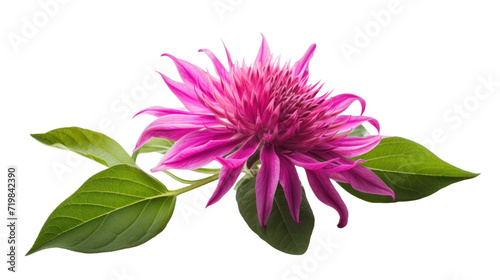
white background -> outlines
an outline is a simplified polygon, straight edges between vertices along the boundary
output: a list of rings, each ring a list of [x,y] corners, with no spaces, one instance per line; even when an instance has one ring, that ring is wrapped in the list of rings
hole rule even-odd
[[[19,226],[18,237],[19,249],[18,274],[7,273],[5,261],[0,267],[2,279],[227,279],[420,279],[434,280],[499,279],[500,248],[498,162],[498,107],[500,103],[500,71],[499,8],[495,1],[341,1],[257,1],[237,0],[177,1],[72,1],[65,2],[35,1],[1,1],[0,17],[1,168],[13,163],[19,168],[18,205]],[[300,58],[310,44],[317,43],[318,47],[310,66],[311,82],[324,81],[326,90],[335,88],[334,93],[354,92],[367,100],[366,114],[380,120],[383,135],[397,135],[425,144],[443,159],[466,170],[482,173],[478,178],[455,184],[419,201],[384,205],[367,203],[339,190],[351,213],[347,228],[337,229],[338,214],[317,200],[306,185],[309,200],[316,214],[316,225],[308,252],[301,256],[286,255],[270,247],[252,232],[239,215],[233,190],[214,206],[203,209],[213,187],[209,185],[179,197],[177,208],[167,228],[152,240],[138,247],[110,253],[87,255],[60,249],[48,249],[24,258],[45,220],[55,207],[78,188],[89,176],[103,169],[99,164],[41,144],[30,137],[29,133],[42,133],[59,127],[76,126],[105,132],[131,151],[140,132],[153,118],[145,116],[132,119],[133,114],[143,108],[155,105],[175,107],[180,104],[151,71],[157,69],[178,80],[173,63],[159,55],[168,52],[212,71],[211,63],[198,48],[209,48],[224,61],[223,39],[234,59],[252,61],[259,49],[261,32],[267,37],[272,52],[284,60]],[[154,166],[160,155],[148,155],[140,158],[139,164],[146,170]],[[5,259],[7,228],[0,226],[1,259]],[[2,213],[5,217],[6,183],[1,183]],[[495,84],[487,91],[480,79],[491,79]],[[182,186],[158,175],[172,189]],[[57,3],[48,8],[43,3]]]

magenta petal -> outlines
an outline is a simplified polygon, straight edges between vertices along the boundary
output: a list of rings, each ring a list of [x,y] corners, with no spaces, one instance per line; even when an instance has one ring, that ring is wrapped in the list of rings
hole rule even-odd
[[[341,158],[336,156],[328,160],[324,161],[319,161],[313,158],[306,155],[299,153],[295,152],[291,154],[286,155],[282,155],[286,157],[294,164],[308,170],[320,170],[328,173],[333,172],[344,171],[353,168],[356,164],[360,162],[364,162],[363,160],[351,161],[346,163],[340,162]]]
[[[214,192],[211,197],[207,203],[206,207],[210,206],[218,201],[229,191],[236,181],[241,173],[243,168],[242,164],[240,168],[231,168],[223,167],[219,174],[219,179],[218,184]]]
[[[223,43],[225,50],[228,62],[230,69],[233,67],[233,63],[231,57],[231,56],[225,44]]]
[[[193,88],[198,87],[202,92],[206,93],[211,92],[212,88],[212,81],[217,80],[207,72],[203,70],[199,67],[188,62],[177,58],[169,54],[164,54],[161,56],[166,56],[171,58],[175,64],[177,68],[182,80],[186,85],[187,89],[191,90],[190,92],[194,98],[196,96],[194,93],[195,89]]]
[[[256,192],[256,203],[259,221],[261,226],[265,227],[272,209],[274,196],[278,184],[280,171],[280,164],[279,159],[274,149],[274,145],[267,144],[262,147],[260,155],[261,167],[257,174],[255,190]]]
[[[395,195],[393,190],[388,187],[379,177],[366,167],[358,165],[353,168],[349,170],[341,172],[328,174],[332,179],[336,181],[350,184],[356,190],[366,193],[381,195],[388,195],[395,199]]]
[[[211,59],[213,63],[217,73],[220,78],[227,82],[229,80],[228,77],[228,73],[227,71],[218,59],[213,53],[213,52],[207,49],[200,49],[199,52],[205,52],[210,59]]]
[[[279,181],[282,187],[289,206],[290,212],[292,217],[297,224],[300,224],[299,218],[300,210],[300,206],[302,199],[302,189],[300,180],[297,172],[293,163],[284,156],[279,156],[280,166],[280,170]]]
[[[179,140],[182,137],[191,132],[205,128],[207,126],[214,126],[219,124],[215,117],[207,115],[167,115],[159,118],[151,123],[142,133],[138,141],[134,150],[136,150],[153,138],[157,137],[175,141]]]
[[[359,163],[361,162],[361,163],[365,161],[361,159],[359,159],[355,161],[351,161],[348,163],[341,163],[337,165],[335,165],[333,164],[328,166],[322,170],[320,170],[327,173],[336,172],[337,172],[349,170],[353,168]]]
[[[302,58],[295,63],[293,67],[295,72],[294,72],[296,76],[307,77],[309,76],[309,72],[308,67],[309,67],[309,63],[313,55],[316,48],[316,44],[312,44],[308,49]]]
[[[379,133],[380,133],[380,127],[378,121],[375,119],[370,117],[360,116],[349,116],[341,115],[336,118],[335,123],[344,123],[337,129],[341,132],[346,132],[351,130],[357,127],[365,122],[368,122],[376,128]]]
[[[364,154],[368,152],[378,145],[381,140],[382,136],[378,135],[371,135],[373,136],[357,137],[349,137],[336,141],[335,144],[339,146],[332,149],[332,151],[344,157],[349,158],[356,157]]]
[[[167,115],[177,114],[178,115],[182,114],[187,115],[194,115],[194,114],[188,111],[187,111],[176,109],[167,108],[158,106],[154,106],[142,110],[137,113],[134,117],[141,114],[147,114],[152,115],[157,117],[161,117]]]
[[[344,111],[345,110],[355,101],[359,101],[362,107],[362,111],[361,114],[363,114],[365,110],[366,104],[365,100],[362,98],[353,94],[345,93],[344,94],[340,94],[335,96],[331,98],[334,105],[333,104],[332,110],[339,113]]]
[[[207,108],[200,103],[196,98],[196,95],[194,89],[194,85],[186,84],[177,82],[158,72],[161,76],[167,85],[176,96],[189,111],[194,112],[211,112]]]
[[[226,140],[232,138],[235,134],[234,132],[226,131],[214,131],[206,129],[194,131],[187,134],[174,143],[174,144],[167,152],[163,157],[161,161],[174,158],[185,150],[191,148],[203,145],[213,140]]]
[[[322,162],[318,161],[313,158],[297,152],[292,153],[284,155],[282,155],[288,158],[292,163],[305,169],[314,170],[318,170],[323,168],[328,165],[335,160],[336,159],[334,159],[327,161]]]
[[[223,166],[220,173],[219,177],[219,181],[217,186],[215,190],[207,204],[207,207],[215,203],[221,199],[231,188],[234,184],[241,173],[245,163],[250,156],[256,151],[260,144],[260,141],[256,138],[251,138],[246,142],[234,153],[227,158],[240,163],[238,165],[231,167]]]
[[[214,160],[217,157],[222,156],[228,153],[241,143],[243,140],[243,136],[235,136],[229,139],[215,140],[211,140],[204,144],[197,146],[186,147],[184,150],[176,150],[177,154],[174,157],[170,152],[166,154],[159,164],[151,170],[153,172],[171,169],[188,169],[190,170],[202,167]]]
[[[222,167],[231,168],[235,168],[241,166],[242,166],[242,164],[246,162],[246,159],[242,158],[236,158],[236,159],[228,157],[229,158],[216,157],[215,160],[216,160],[224,166]]]
[[[198,79],[203,78],[203,81],[207,79],[209,75],[206,71],[203,70],[199,67],[181,59],[176,58],[172,55],[166,53],[161,56],[166,56],[172,59],[176,66],[183,82],[187,83],[191,85],[196,85]]]
[[[262,35],[262,41],[261,46],[257,55],[256,60],[255,58],[255,63],[260,63],[261,65],[265,63],[271,58],[271,54],[270,49],[264,35]]]
[[[347,208],[345,204],[331,182],[330,179],[326,173],[319,171],[306,170],[307,177],[310,185],[313,191],[320,201],[333,208],[338,212],[340,217],[339,222],[337,226],[341,228],[346,226],[348,221],[348,212]]]

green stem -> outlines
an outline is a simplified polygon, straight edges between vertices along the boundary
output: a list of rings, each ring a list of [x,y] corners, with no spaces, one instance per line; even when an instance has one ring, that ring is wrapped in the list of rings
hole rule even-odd
[[[164,173],[168,175],[175,180],[182,183],[187,184],[193,184],[198,182],[204,179],[194,180],[187,180],[179,177],[170,172],[165,170],[166,171],[161,171]]]
[[[177,196],[178,195],[192,190],[209,183],[214,181],[218,179],[219,178],[219,174],[215,174],[211,176],[201,180],[195,183],[185,187],[175,190],[169,192],[169,194]]]
[[[213,168],[215,169],[207,168],[200,168],[196,169],[192,170],[192,171],[205,174],[216,174],[220,172],[222,170],[219,168]]]
[[[134,162],[135,163],[136,163],[139,152],[137,151],[136,151],[132,153],[131,157]]]

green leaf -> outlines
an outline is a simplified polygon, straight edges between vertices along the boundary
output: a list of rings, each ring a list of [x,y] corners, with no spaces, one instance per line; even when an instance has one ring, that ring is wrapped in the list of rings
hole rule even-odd
[[[261,227],[257,216],[255,186],[256,177],[246,175],[238,184],[236,197],[240,213],[250,228],[262,239],[275,248],[285,253],[297,255],[304,254],[307,250],[314,225],[314,216],[306,197],[303,188],[302,191],[303,198],[300,208],[300,225],[296,224],[291,216],[287,202],[281,184],[276,191],[272,211],[265,229]]]
[[[360,165],[368,167],[392,189],[395,193],[395,200],[393,201],[391,197],[363,193],[355,190],[349,184],[339,183],[346,191],[359,198],[371,202],[388,202],[407,201],[416,200],[428,196],[445,187],[451,184],[459,181],[476,177],[478,174],[465,171],[449,164],[440,159],[431,152],[421,145],[412,141],[398,137],[385,138],[373,149],[369,152],[354,159],[360,158],[366,161]]]
[[[135,164],[131,157],[128,154],[116,141],[103,134],[93,131],[76,127],[68,127],[55,129],[44,134],[31,134],[32,137],[44,144],[58,148],[72,151],[91,159],[106,166],[110,167],[119,164]]]
[[[92,253],[113,251],[132,247],[142,244],[155,236],[163,230],[171,217],[174,209],[176,197],[170,193],[163,184],[135,166],[127,165],[117,165],[96,174],[90,178],[73,194],[58,206],[47,219],[40,232],[33,246],[27,254],[28,255],[43,249],[57,247],[85,253]]]
[[[136,160],[138,155],[142,153],[148,153],[157,152],[163,154],[164,154],[172,147],[175,142],[174,141],[160,138],[153,138],[142,146],[132,154],[132,157],[134,161]]]
[[[354,129],[350,132],[348,136],[351,137],[355,136],[356,137],[364,137],[370,135],[368,131],[363,125],[360,125]]]

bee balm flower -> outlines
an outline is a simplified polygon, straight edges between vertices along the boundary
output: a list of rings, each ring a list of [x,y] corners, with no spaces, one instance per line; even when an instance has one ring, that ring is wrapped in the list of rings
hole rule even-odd
[[[295,166],[304,167],[311,188],[320,201],[334,208],[340,215],[339,227],[345,227],[349,212],[330,179],[351,184],[354,189],[367,193],[394,196],[394,192],[370,170],[349,159],[367,153],[379,143],[381,136],[352,137],[348,135],[351,130],[365,122],[371,123],[379,131],[379,124],[375,119],[364,116],[365,100],[350,93],[330,96],[330,92],[318,96],[321,86],[308,84],[309,73],[308,66],[316,47],[314,43],[294,65],[287,63],[280,67],[279,59],[273,59],[264,36],[259,51],[253,64],[233,62],[226,48],[229,70],[225,68],[215,55],[209,50],[201,49],[213,62],[217,76],[212,75],[196,66],[169,54],[163,54],[173,59],[183,83],[172,80],[161,74],[170,89],[185,106],[187,110],[152,107],[139,112],[159,117],[144,130],[138,141],[136,150],[155,136],[176,141],[152,171],[160,171],[170,169],[197,169],[215,160],[222,164],[218,185],[207,206],[216,202],[231,189],[246,164],[250,166],[260,158],[261,165],[256,178],[256,201],[260,225],[265,226],[272,209],[274,195],[279,182],[283,188],[293,219],[299,224],[299,211],[302,198],[301,185]],[[361,103],[362,111],[359,116],[341,115],[355,100]]]

